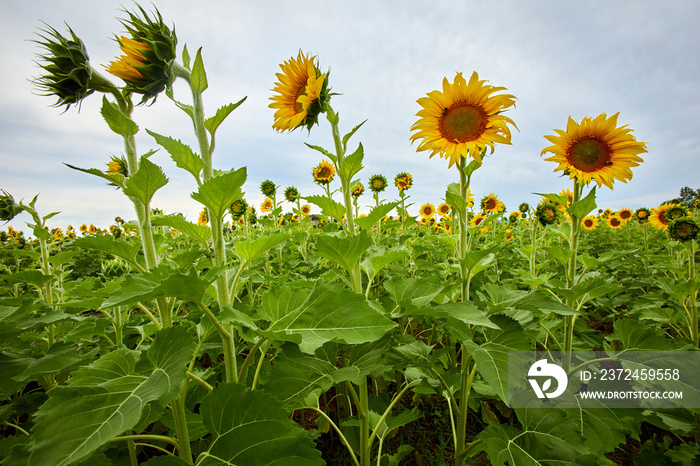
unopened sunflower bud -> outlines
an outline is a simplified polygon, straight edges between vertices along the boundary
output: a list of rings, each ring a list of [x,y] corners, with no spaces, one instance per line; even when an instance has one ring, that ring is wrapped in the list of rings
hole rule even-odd
[[[697,238],[700,231],[700,225],[693,218],[687,217],[682,217],[669,223],[668,230],[669,237],[674,240],[682,242],[692,241]]]
[[[7,222],[11,220],[23,210],[21,206],[15,203],[14,198],[9,194],[2,190],[2,195],[0,195],[0,220]]]
[[[274,195],[276,191],[277,187],[271,180],[266,180],[262,182],[260,187],[262,194],[266,196],[266,197],[270,197]]]

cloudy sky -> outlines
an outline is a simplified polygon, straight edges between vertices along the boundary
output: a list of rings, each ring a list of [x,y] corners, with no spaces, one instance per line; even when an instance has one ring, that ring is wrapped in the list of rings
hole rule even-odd
[[[613,190],[602,187],[597,200],[600,207],[653,207],[677,195],[682,186],[700,187],[700,27],[700,2],[688,0],[577,1],[389,1],[363,0],[350,2],[261,0],[255,1],[154,2],[168,24],[175,24],[180,49],[185,43],[193,54],[201,46],[210,85],[204,96],[205,112],[211,116],[219,106],[248,97],[219,129],[214,157],[216,169],[247,167],[246,199],[257,206],[262,200],[259,183],[269,178],[283,188],[294,184],[304,196],[323,193],[312,181],[311,169],[322,157],[303,143],[333,147],[330,126],[325,120],[311,130],[279,135],[272,128],[273,111],[267,107],[279,64],[302,51],[317,55],[321,69],[332,69],[333,108],[340,113],[343,133],[367,119],[350,144],[364,143],[365,157],[362,181],[379,172],[390,179],[403,170],[414,175],[414,186],[409,192],[414,214],[421,203],[440,203],[447,184],[458,179],[456,168],[448,169],[446,160],[416,152],[408,139],[419,108],[416,100],[462,71],[467,78],[475,70],[492,85],[504,87],[519,100],[508,114],[518,126],[510,146],[498,146],[471,181],[477,200],[494,191],[511,211],[521,202],[537,203],[535,192],[557,192],[572,185],[539,155],[549,143],[543,136],[566,126],[567,119],[621,112],[617,123],[631,127],[637,139],[647,143],[648,152],[629,183],[616,182]],[[96,177],[73,171],[63,164],[104,169],[110,155],[121,155],[121,138],[111,133],[99,114],[100,96],[94,95],[62,114],[51,98],[38,95],[30,80],[40,73],[33,59],[41,50],[33,41],[43,21],[66,34],[65,21],[86,44],[92,65],[99,70],[120,53],[113,35],[123,33],[121,5],[133,10],[133,4],[124,1],[38,0],[23,2],[1,1],[0,29],[4,38],[0,45],[0,187],[26,203],[39,193],[38,208],[43,213],[62,211],[48,225],[62,227],[86,223],[106,227],[118,216],[134,218],[129,200]],[[197,147],[188,117],[163,96],[151,107],[139,107],[133,115],[142,130],[136,138],[140,154],[157,147],[143,128],[174,137]],[[155,195],[153,206],[194,219],[201,208],[190,196],[195,182],[161,150],[150,159],[163,167],[171,182]],[[189,102],[189,91],[176,82],[176,99]],[[25,229],[26,213],[10,224]],[[393,186],[383,194],[388,201],[398,197]],[[361,200],[365,212],[373,200],[368,193]]]

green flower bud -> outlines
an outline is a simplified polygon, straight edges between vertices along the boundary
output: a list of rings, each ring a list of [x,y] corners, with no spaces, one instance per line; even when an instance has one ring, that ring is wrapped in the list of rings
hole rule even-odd
[[[677,241],[684,242],[690,241],[696,239],[700,230],[700,226],[697,221],[689,217],[682,217],[669,223],[668,232],[670,238]]]
[[[266,180],[261,183],[261,184],[260,188],[263,195],[267,197],[271,197],[275,194],[277,187],[271,180]]]
[[[11,195],[2,190],[2,195],[0,195],[0,220],[7,222],[11,220],[21,212],[23,211],[23,208],[16,203]]]
[[[289,202],[296,202],[296,201],[299,197],[299,193],[297,189],[294,186],[286,188],[285,193],[285,199]]]

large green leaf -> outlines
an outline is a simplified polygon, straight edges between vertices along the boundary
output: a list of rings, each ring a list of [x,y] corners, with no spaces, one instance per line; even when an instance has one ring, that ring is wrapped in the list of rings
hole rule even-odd
[[[36,413],[36,424],[32,431],[29,464],[40,466],[57,466],[68,465],[86,457],[113,438],[134,427],[139,421],[149,403],[158,400],[162,403],[167,403],[177,395],[185,379],[187,364],[191,358],[195,343],[183,327],[165,329],[158,333],[147,355],[154,368],[146,373],[137,373],[138,353],[121,348],[105,355],[92,364],[76,371],[67,386],[59,386],[49,391],[49,399]]]
[[[338,222],[342,222],[342,218],[346,211],[345,207],[341,204],[325,196],[320,196],[317,195],[313,196],[304,197],[305,200],[321,208],[322,215],[336,219]]]
[[[206,74],[203,63],[202,57],[201,55],[202,49],[201,46],[198,50],[192,67],[192,71],[190,77],[190,84],[194,93],[200,94],[208,88],[208,83]]]
[[[198,180],[201,172],[205,165],[201,157],[197,154],[187,145],[178,140],[146,130],[148,134],[152,136],[160,146],[161,146],[170,154],[171,158],[177,166],[189,172]]]
[[[372,307],[362,295],[354,293],[339,285],[331,285],[318,281],[312,291],[305,289],[298,289],[284,293],[269,293],[263,296],[263,307],[270,309],[280,309],[285,305],[278,303],[265,303],[266,300],[278,300],[295,293],[306,295],[306,299],[296,309],[284,308],[285,315],[279,314],[281,318],[271,324],[267,331],[267,335],[274,339],[298,341],[301,350],[310,354],[327,342],[334,341],[350,344],[357,344],[376,340],[397,325],[379,311]]]
[[[127,178],[124,184],[123,192],[128,196],[133,197],[141,201],[144,205],[148,206],[152,198],[156,191],[167,184],[168,180],[161,168],[149,160],[145,157],[141,157],[138,170]]]
[[[392,262],[402,259],[409,255],[408,249],[403,246],[399,246],[397,247],[387,249],[383,247],[377,248],[371,248],[368,252],[367,257],[361,262],[361,266],[370,279],[373,279],[378,273],[382,269]]]
[[[101,114],[113,132],[125,137],[136,135],[139,129],[135,122],[119,110],[118,105],[107,100],[107,98],[103,96],[103,101],[101,109]]]
[[[234,247],[237,255],[246,262],[250,263],[270,249],[285,241],[289,237],[283,233],[277,233],[277,234],[261,236],[252,240],[248,239],[237,242]]]
[[[188,235],[199,242],[203,246],[207,248],[209,247],[209,242],[211,239],[211,228],[207,226],[193,223],[186,220],[180,215],[176,214],[154,218],[151,222],[153,226],[168,226],[176,229]]]
[[[360,142],[358,149],[351,154],[346,156],[342,161],[342,163],[339,169],[339,175],[347,180],[351,180],[353,176],[359,172],[363,167],[362,163],[364,155],[363,145]]]
[[[213,137],[218,127],[225,119],[228,115],[245,101],[247,98],[246,96],[236,103],[231,103],[219,108],[213,117],[208,118],[204,123],[205,128],[209,131]]]
[[[350,272],[358,262],[366,250],[373,244],[373,240],[364,231],[359,234],[354,236],[320,236],[317,241],[316,246],[317,252],[322,256],[336,263]]]
[[[236,384],[221,384],[202,401],[201,412],[204,424],[213,435],[210,447],[199,455],[196,466],[231,465],[261,466],[266,465],[288,466],[307,465],[324,465],[320,451],[316,450],[313,441],[306,435],[305,431],[293,422],[280,402],[260,390],[250,391],[247,387]]]
[[[582,219],[596,208],[597,206],[595,201],[596,197],[596,187],[593,187],[587,196],[574,203],[566,209],[572,216],[576,216],[577,218]]]
[[[369,214],[365,217],[355,219],[355,223],[361,228],[365,230],[370,230],[376,223],[384,218],[388,213],[399,205],[400,201],[386,204],[381,204],[378,206],[373,207]]]
[[[137,261],[136,258],[139,253],[141,246],[139,242],[128,242],[125,240],[116,239],[109,235],[96,235],[77,239],[73,241],[72,245],[88,249],[98,250],[112,255],[121,257],[133,265],[140,266]]]
[[[199,188],[197,192],[191,194],[191,197],[206,206],[210,211],[210,215],[217,217],[222,218],[233,202],[239,199],[243,196],[241,189],[247,176],[245,167],[240,169],[215,176],[202,184]]]

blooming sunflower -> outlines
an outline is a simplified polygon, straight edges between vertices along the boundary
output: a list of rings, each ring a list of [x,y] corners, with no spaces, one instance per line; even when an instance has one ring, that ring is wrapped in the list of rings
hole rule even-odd
[[[492,193],[484,197],[481,201],[481,208],[484,212],[491,213],[497,213],[501,212],[505,210],[505,206],[503,202],[498,199],[498,196]]]
[[[272,210],[273,206],[273,201],[269,198],[265,198],[265,200],[261,203],[260,208],[261,208],[261,212],[269,212]]]
[[[564,214],[559,209],[556,203],[547,199],[545,202],[540,203],[535,211],[535,215],[543,226],[550,225],[560,222]]]
[[[97,229],[94,224],[90,224],[88,228],[88,233],[92,235],[96,234],[97,233]]]
[[[427,219],[433,218],[436,212],[436,209],[434,205],[430,203],[425,203],[420,207],[419,214],[420,214],[422,218]]]
[[[591,215],[584,217],[583,222],[582,220],[582,225],[585,230],[590,231],[596,229],[598,225],[599,220],[598,217]]]
[[[669,224],[671,219],[667,218],[667,212],[670,207],[674,206],[674,204],[663,204],[651,210],[651,214],[649,216],[649,223],[654,227],[660,230],[667,230]]]
[[[208,214],[206,210],[207,209],[205,209],[201,211],[198,218],[198,224],[203,226],[207,224],[209,220],[208,218]]]
[[[80,229],[81,233],[86,233],[88,230],[88,226],[86,224],[82,224],[79,229]]]
[[[314,63],[316,56],[311,57],[304,54],[300,50],[297,57],[293,57],[280,66],[282,72],[276,74],[278,81],[272,91],[277,93],[270,98],[269,108],[275,109],[273,128],[279,132],[292,131],[297,128],[303,126],[309,130],[318,120],[318,115],[326,110],[326,106],[329,98],[327,74],[321,73],[319,69]]]
[[[635,218],[641,223],[646,223],[649,219],[650,213],[649,209],[645,207],[641,207],[636,210],[634,214]]]
[[[319,165],[313,168],[313,176],[315,182],[322,185],[326,185],[330,183],[333,179],[335,175],[335,169],[332,163],[326,160],[322,160]]]
[[[569,189],[563,189],[563,190],[559,192],[559,196],[565,197],[568,199],[567,204],[566,206],[562,205],[559,205],[560,210],[566,212],[566,208],[570,206],[573,202],[574,195],[572,191]]]
[[[668,229],[669,237],[674,240],[682,242],[690,241],[697,238],[700,231],[700,226],[696,220],[688,217],[681,217],[681,218],[672,220],[669,225]]]
[[[631,168],[644,161],[638,154],[646,152],[646,143],[636,141],[627,126],[617,127],[618,112],[609,118],[604,113],[595,118],[585,117],[579,125],[569,116],[566,131],[556,129],[557,135],[544,136],[555,145],[542,149],[541,156],[550,151],[554,155],[546,159],[559,164],[555,170],[562,170],[571,178],[587,184],[594,179],[599,187],[604,184],[612,190],[615,179],[625,182],[633,177]]]
[[[381,192],[385,189],[388,184],[386,178],[382,175],[378,174],[371,177],[369,181],[369,186],[371,190],[375,193]]]
[[[437,213],[442,217],[447,217],[449,214],[451,210],[450,206],[446,202],[442,202],[437,208]]]
[[[611,229],[616,230],[624,226],[625,222],[616,214],[614,214],[607,218],[606,223]]]
[[[618,210],[616,214],[623,222],[627,222],[629,221],[633,218],[634,214],[634,213],[631,209],[627,208],[625,208]]]
[[[416,133],[411,136],[411,142],[422,139],[416,151],[430,151],[430,157],[436,154],[448,160],[450,167],[462,157],[471,157],[481,163],[481,156],[488,145],[494,152],[494,143],[510,144],[511,138],[510,124],[517,128],[512,120],[501,113],[515,105],[515,97],[508,94],[492,95],[506,88],[486,85],[484,80],[479,80],[477,72],[473,72],[468,83],[461,74],[457,73],[452,84],[444,77],[442,91],[434,90],[416,101],[423,108],[417,112],[418,119],[410,129]]]
[[[475,214],[474,214],[472,218],[468,221],[471,226],[476,226],[481,224],[481,222],[488,216],[480,212]]]
[[[412,175],[404,172],[396,175],[395,180],[395,186],[402,192],[412,187]]]
[[[311,210],[310,206],[307,204],[301,206],[301,212],[302,216],[307,216],[310,214]]]
[[[355,198],[358,198],[363,194],[364,190],[364,186],[360,183],[353,187],[351,195]]]

